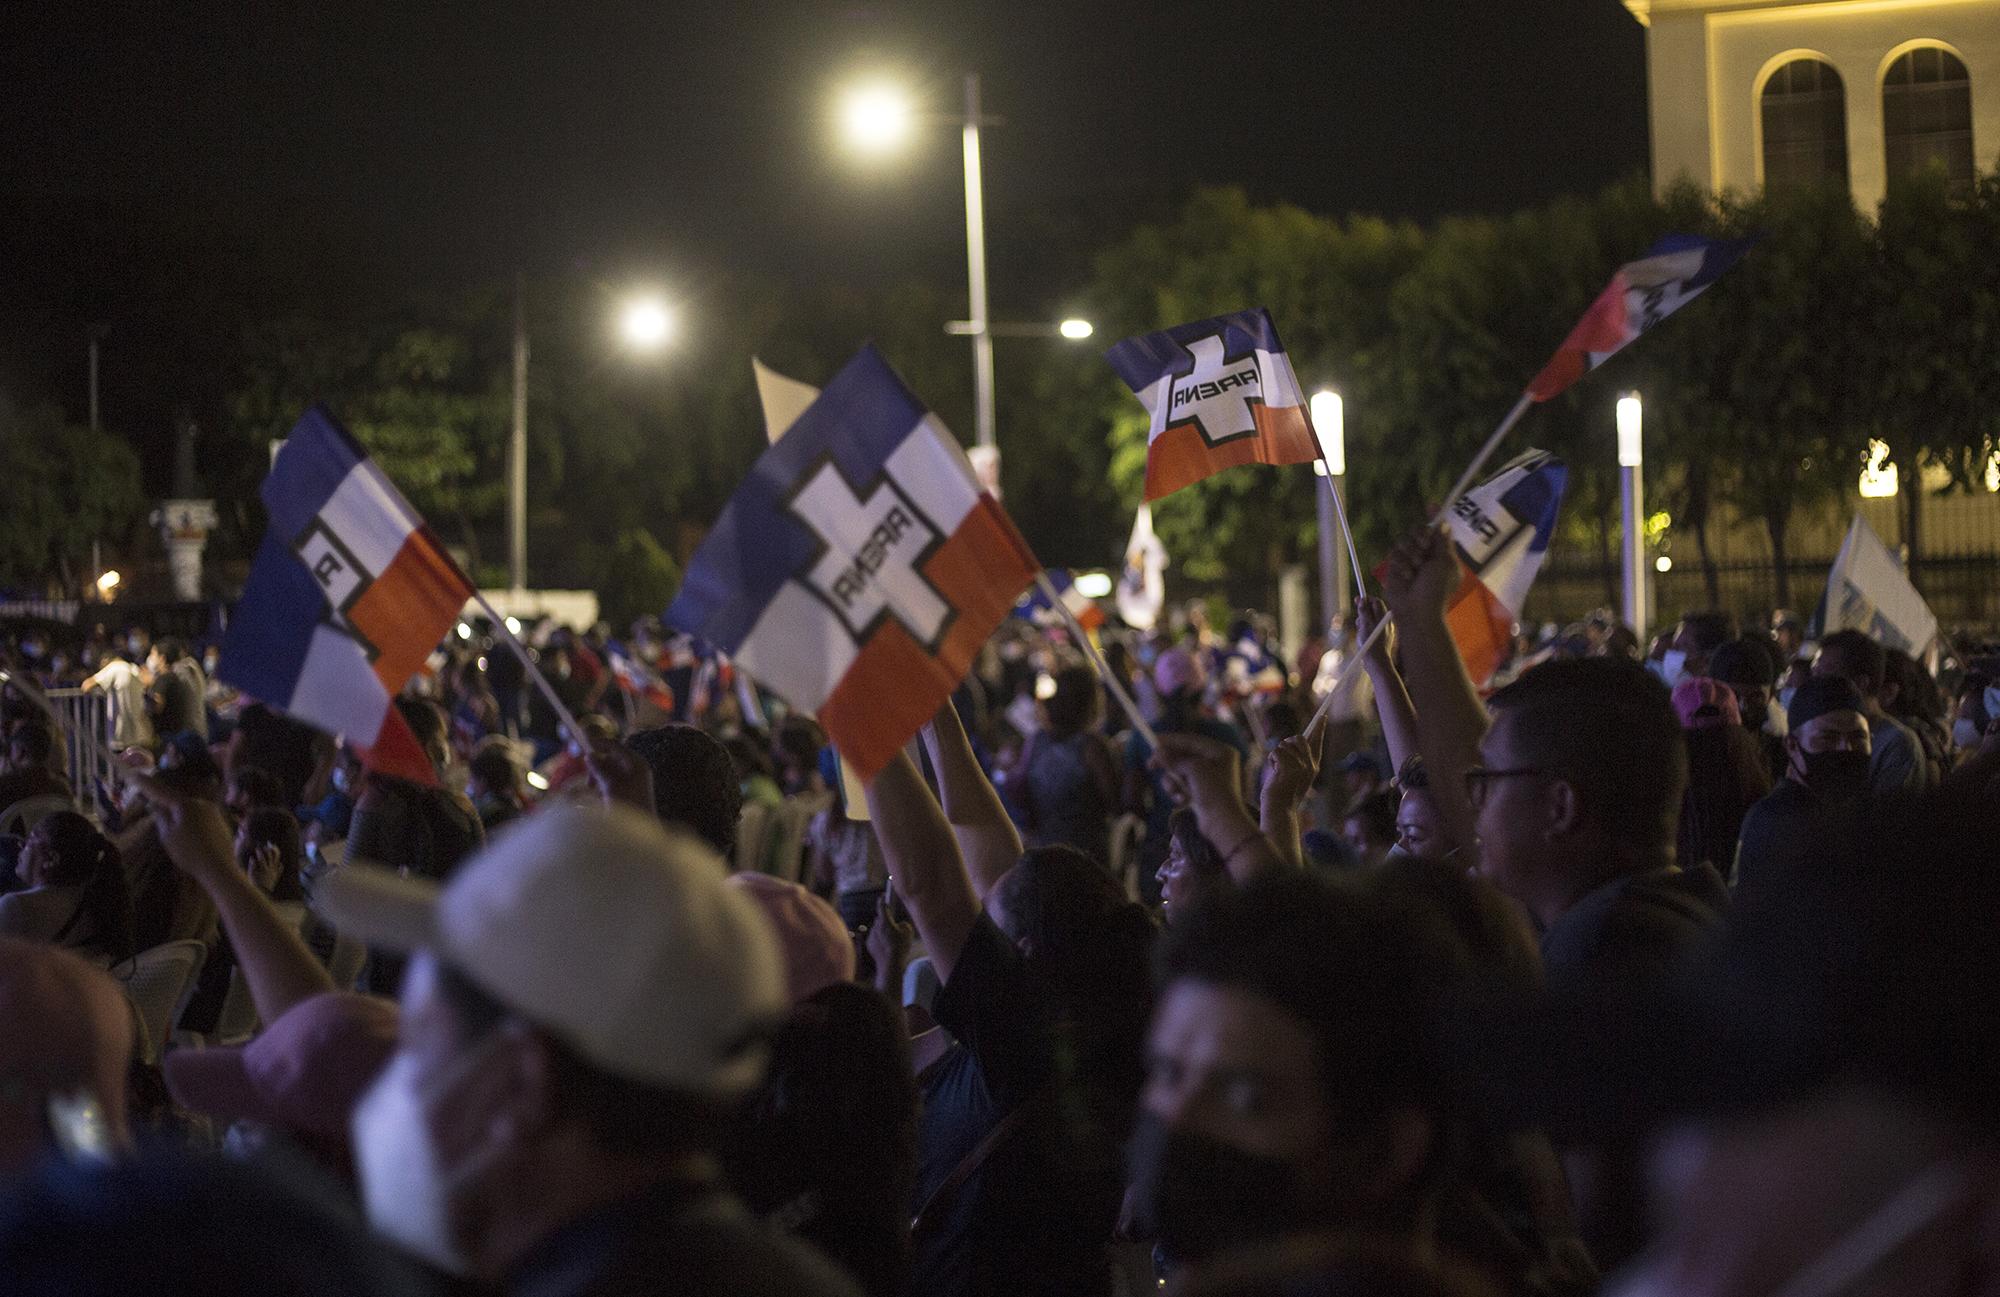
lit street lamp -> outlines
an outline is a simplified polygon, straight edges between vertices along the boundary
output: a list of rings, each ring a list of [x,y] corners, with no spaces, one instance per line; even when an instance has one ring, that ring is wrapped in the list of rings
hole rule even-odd
[[[672,339],[677,329],[677,320],[669,307],[656,296],[643,296],[628,301],[621,314],[619,324],[620,334],[628,346],[640,352],[655,351]]]
[[[1642,494],[1642,405],[1638,393],[1626,391],[1616,402],[1617,454],[1620,467],[1622,543],[1621,564],[1624,621],[1632,628],[1640,644],[1646,644],[1646,585],[1648,577],[1645,569]],[[1659,571],[1664,572],[1671,567],[1663,558]]]
[[[1335,498],[1341,490],[1345,471],[1344,440],[1344,403],[1340,393],[1324,388],[1311,396],[1309,406],[1311,424],[1320,444],[1321,458],[1314,463],[1315,476],[1323,479],[1317,497],[1320,582],[1323,609],[1322,626],[1330,627],[1334,617],[1347,606],[1350,596],[1350,575],[1340,563],[1337,545],[1338,518],[1342,501]]]

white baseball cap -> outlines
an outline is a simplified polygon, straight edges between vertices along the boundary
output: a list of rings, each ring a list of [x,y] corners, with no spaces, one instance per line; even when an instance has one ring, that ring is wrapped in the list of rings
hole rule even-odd
[[[712,847],[628,808],[570,803],[549,806],[506,826],[443,887],[351,862],[320,881],[314,903],[342,934],[401,952],[426,947],[502,1004],[558,1037],[593,1065],[623,1079],[724,1098],[739,1096],[760,1082],[766,1064],[768,1031],[787,1011],[783,964],[769,924],[751,899],[723,884],[728,872]]]

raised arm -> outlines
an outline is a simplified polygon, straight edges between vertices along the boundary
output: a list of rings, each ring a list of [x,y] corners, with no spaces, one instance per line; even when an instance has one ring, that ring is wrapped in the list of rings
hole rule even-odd
[[[1370,650],[1361,664],[1371,681],[1392,771],[1399,771],[1406,760],[1419,752],[1416,714],[1402,676],[1395,667],[1392,644],[1396,631],[1393,626]],[[1358,642],[1365,642],[1388,612],[1382,599],[1370,596],[1359,600],[1356,606]]]
[[[982,902],[995,884],[1018,862],[1023,850],[1021,839],[998,794],[980,766],[954,707],[948,699],[922,733],[927,752],[938,777],[943,812],[957,841],[977,896]]]
[[[1305,732],[1280,742],[1267,759],[1267,772],[1260,797],[1259,824],[1268,841],[1280,857],[1296,868],[1304,865],[1300,810],[1318,775],[1325,723],[1323,714],[1315,717]]]
[[[1402,651],[1404,677],[1415,712],[1417,742],[1429,775],[1429,787],[1454,846],[1469,850],[1476,840],[1475,815],[1465,789],[1465,773],[1479,762],[1478,746],[1489,724],[1488,715],[1464,667],[1446,621],[1446,606],[1461,577],[1449,539],[1438,527],[1428,525],[1413,532],[1393,550],[1385,569],[1383,596],[1395,619]]]
[[[911,915],[942,982],[947,982],[979,915],[981,902],[967,873],[953,830],[924,780],[906,753],[900,752],[867,786],[866,793],[871,819],[893,880]]]
[[[220,808],[211,802],[169,795],[155,785],[148,787],[163,845],[176,866],[193,878],[213,901],[261,1020],[268,1024],[295,1005],[312,996],[336,989],[330,976],[296,931],[234,859],[231,834]]]
[[[1273,847],[1241,795],[1240,759],[1233,747],[1201,736],[1188,734],[1160,735],[1160,748],[1153,759],[1176,798],[1192,808],[1202,836],[1219,852],[1232,881],[1241,885],[1267,868],[1284,868],[1284,857]]]

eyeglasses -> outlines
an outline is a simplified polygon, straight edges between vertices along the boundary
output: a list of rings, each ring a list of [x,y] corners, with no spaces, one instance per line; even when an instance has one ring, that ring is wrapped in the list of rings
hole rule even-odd
[[[1483,807],[1492,784],[1502,779],[1528,776],[1553,777],[1557,772],[1537,767],[1523,767],[1503,769],[1493,769],[1482,767],[1473,767],[1466,770],[1463,777],[1467,798],[1475,810]]]

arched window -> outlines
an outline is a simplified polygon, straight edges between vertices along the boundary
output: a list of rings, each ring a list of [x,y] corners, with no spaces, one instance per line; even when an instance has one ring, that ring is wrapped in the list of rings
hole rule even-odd
[[[1935,162],[1941,164],[1953,185],[1970,186],[1975,174],[1969,74],[1963,62],[1950,51],[1931,46],[1911,49],[1893,61],[1884,74],[1882,89],[1887,171],[1891,181],[1912,174]]]
[[[1768,189],[1830,181],[1847,186],[1848,174],[1844,88],[1838,72],[1829,64],[1816,58],[1800,58],[1780,66],[1765,83],[1761,97],[1764,182]]]

